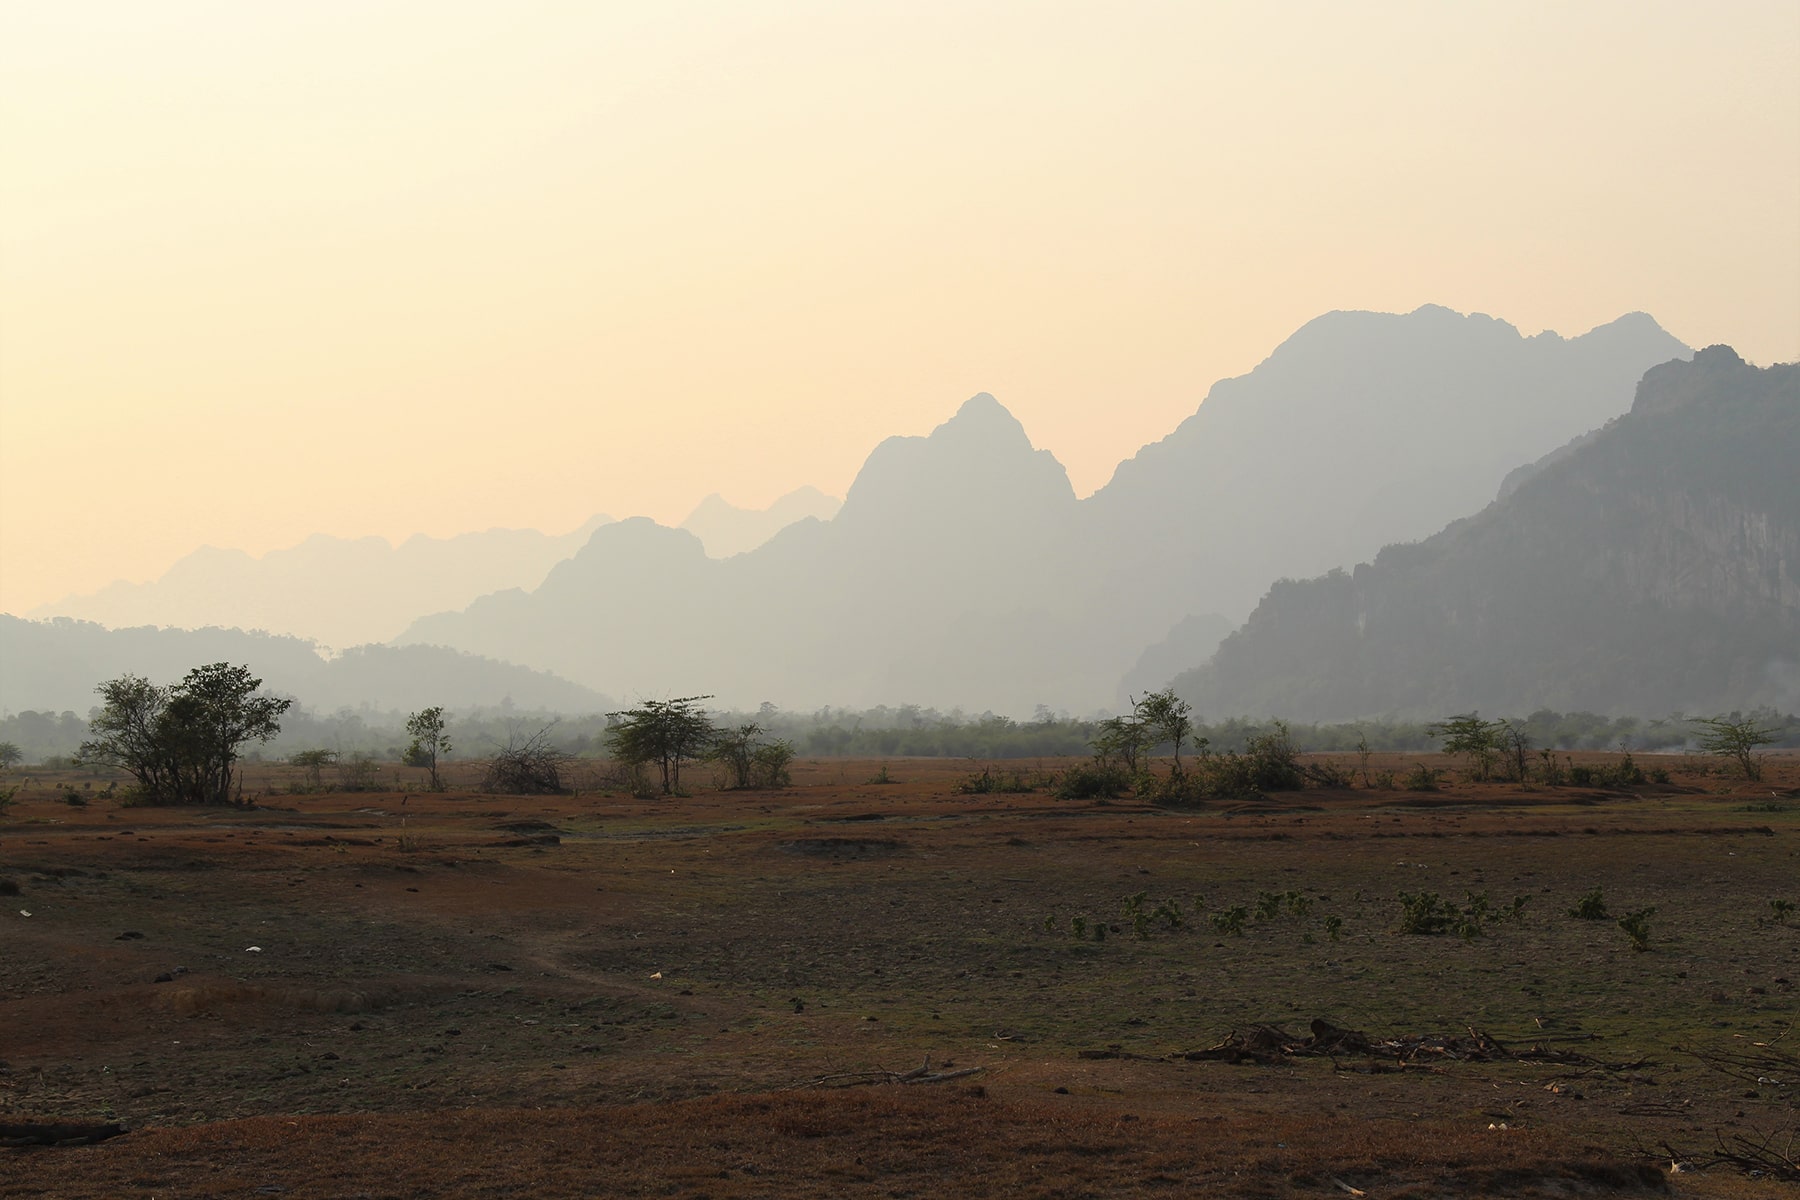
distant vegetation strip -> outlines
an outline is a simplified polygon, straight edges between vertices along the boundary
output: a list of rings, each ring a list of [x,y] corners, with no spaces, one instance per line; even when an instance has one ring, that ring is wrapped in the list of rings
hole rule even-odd
[[[1089,755],[1102,728],[1102,719],[1077,719],[1048,712],[1025,722],[990,713],[974,715],[908,705],[857,710],[829,708],[794,714],[766,705],[757,712],[713,714],[722,727],[755,720],[769,736],[787,740],[802,757],[1023,759]],[[1697,748],[1695,724],[1685,715],[1650,718],[1541,710],[1508,719],[1527,734],[1533,746],[1547,749],[1676,752]],[[250,757],[281,758],[320,747],[398,762],[412,741],[404,712],[342,709],[332,714],[309,712],[297,705],[283,719],[279,737]],[[484,758],[508,744],[518,731],[551,725],[548,741],[560,751],[579,756],[604,757],[608,719],[603,713],[572,716],[498,708],[447,712],[457,731],[460,758]],[[1289,724],[1290,743],[1299,752],[1356,752],[1360,745],[1383,752],[1430,752],[1441,748],[1430,732],[1432,722],[1374,720],[1334,724]],[[27,710],[0,718],[0,742],[16,746],[27,764],[69,757],[89,734],[88,721],[72,712],[52,713]],[[1220,752],[1241,751],[1275,723],[1240,717],[1212,723],[1196,722],[1193,732]],[[1774,747],[1800,748],[1800,715],[1759,710],[1749,715],[1775,734]]]

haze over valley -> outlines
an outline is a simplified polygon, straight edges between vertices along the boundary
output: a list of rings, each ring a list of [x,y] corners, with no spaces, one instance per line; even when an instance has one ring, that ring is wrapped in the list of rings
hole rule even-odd
[[[497,531],[391,545],[380,539],[317,538],[259,558],[205,549],[183,559],[154,583],[116,585],[32,614],[112,625],[245,628],[317,643],[304,657],[316,665],[267,670],[308,700],[332,707],[418,694],[380,665],[414,671],[379,645],[450,651],[467,679],[478,660],[545,673],[493,696],[573,712],[597,697],[711,694],[722,708],[869,708],[894,703],[1025,716],[1038,711],[1095,713],[1177,680],[1205,713],[1342,720],[1494,705],[1582,708],[1621,714],[1733,703],[1792,705],[1792,656],[1786,654],[1797,610],[1778,585],[1755,620],[1706,580],[1735,577],[1730,555],[1711,566],[1666,545],[1639,570],[1676,571],[1687,583],[1678,611],[1719,613],[1741,643],[1716,680],[1676,655],[1615,675],[1577,664],[1629,657],[1562,644],[1578,628],[1634,629],[1626,616],[1649,577],[1587,587],[1559,610],[1546,599],[1605,558],[1601,547],[1576,548],[1586,517],[1572,509],[1532,530],[1528,552],[1539,558],[1575,555],[1555,579],[1508,565],[1493,553],[1471,561],[1540,598],[1523,614],[1457,640],[1408,617],[1394,645],[1358,639],[1375,659],[1329,672],[1336,698],[1326,704],[1283,689],[1293,672],[1320,677],[1300,648],[1314,637],[1297,629],[1276,636],[1310,665],[1238,667],[1249,639],[1297,586],[1284,582],[1396,558],[1489,507],[1515,509],[1566,461],[1583,461],[1629,429],[1694,353],[1643,313],[1571,337],[1521,334],[1506,321],[1432,306],[1408,314],[1326,313],[1290,336],[1248,375],[1216,383],[1189,419],[1080,498],[1054,456],[991,394],[977,394],[928,435],[891,437],[874,447],[842,503],[802,488],[761,511],[736,509],[714,494],[678,528],[597,516],[575,532]],[[1706,394],[1769,477],[1795,445],[1792,375],[1719,365],[1740,360],[1727,348],[1705,352],[1690,369],[1721,381]],[[81,707],[52,681],[170,665],[152,630],[134,635],[135,653],[59,660],[19,622],[7,627],[18,663],[4,702],[13,707]],[[1757,577],[1792,578],[1796,517],[1788,490],[1756,492],[1734,521],[1764,521]],[[1508,635],[1564,663],[1578,687],[1554,684],[1551,664],[1500,648]],[[1500,655],[1512,670],[1474,669],[1452,684],[1457,666]],[[1219,642],[1256,611],[1226,656],[1207,666]],[[330,679],[364,680],[369,694],[356,698]],[[1692,638],[1670,615],[1661,640]],[[1669,462],[1689,462],[1679,446],[1655,451]],[[1595,493],[1570,498],[1576,510],[1602,503]],[[256,658],[297,663],[292,649]]]

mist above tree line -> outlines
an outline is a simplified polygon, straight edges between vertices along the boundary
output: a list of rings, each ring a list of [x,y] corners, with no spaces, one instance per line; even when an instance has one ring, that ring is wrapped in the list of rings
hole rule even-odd
[[[749,711],[711,710],[712,723],[724,729],[755,723],[769,736],[789,741],[802,757],[864,759],[930,757],[1005,760],[1085,756],[1104,731],[1105,717],[1078,718],[1046,712],[1025,722],[991,713],[974,714],[906,706],[788,712],[769,706]],[[280,718],[280,731],[269,742],[246,750],[248,760],[289,760],[315,750],[392,765],[402,762],[414,737],[404,711],[344,710],[322,714],[296,702]],[[455,740],[448,762],[485,760],[524,734],[547,729],[546,742],[560,752],[583,759],[605,758],[610,721],[605,713],[573,715],[494,707],[444,712],[441,718]],[[1629,749],[1642,752],[1680,752],[1697,747],[1694,722],[1684,713],[1651,718],[1542,710],[1507,718],[1539,748],[1578,751]],[[1291,743],[1298,752],[1351,752],[1361,744],[1381,752],[1425,752],[1439,747],[1428,721],[1375,720],[1326,724],[1287,724]],[[58,714],[28,710],[0,718],[0,743],[18,746],[24,764],[65,763],[90,735],[88,719],[69,710]],[[1239,718],[1194,721],[1192,733],[1220,752],[1236,752],[1274,728],[1271,721]],[[1750,716],[1777,733],[1777,746],[1800,747],[1800,716],[1759,709]]]
[[[1505,322],[1429,306],[1404,316],[1340,311],[1307,323],[1246,377],[1218,382],[1187,422],[1125,463],[1095,496],[1078,500],[1060,464],[992,396],[978,395],[928,437],[892,437],[873,450],[838,513],[795,521],[758,548],[721,559],[691,533],[637,520],[597,524],[581,547],[541,573],[415,622],[396,642],[439,645],[555,673],[608,696],[713,692],[740,708],[770,697],[791,708],[914,701],[1024,715],[1039,703],[1083,712],[1124,704],[1127,695],[1197,663],[1278,577],[1304,577],[1372,555],[1385,544],[1424,536],[1488,502],[1509,472],[1624,411],[1642,372],[1686,349],[1640,313],[1576,337],[1524,336]],[[368,697],[378,704],[465,703],[454,697]],[[319,606],[354,607],[358,590],[352,580]],[[70,706],[42,695],[6,701],[15,707]],[[166,669],[224,656],[189,653]]]
[[[790,711],[816,711],[823,700],[863,711],[900,698],[1002,713],[1115,710],[1172,680],[1200,709],[1336,723],[1378,714],[1419,723],[1455,711],[1711,712],[1764,705],[1800,708],[1800,485],[1786,465],[1800,457],[1800,396],[1793,368],[1755,369],[1721,346],[1681,362],[1679,344],[1640,314],[1569,340],[1429,307],[1403,317],[1339,312],[1310,323],[1247,377],[1220,382],[1193,418],[1122,466],[1106,489],[1079,501],[1061,467],[992,396],[978,395],[928,437],[889,438],[872,452],[840,512],[791,524],[759,548],[718,560],[691,534],[638,519],[602,524],[532,590],[507,589],[417,621],[397,646],[365,646],[327,660],[305,641],[220,630],[125,630],[0,618],[0,646],[13,668],[0,683],[0,708],[85,709],[82,680],[122,670],[162,676],[217,658],[251,662],[280,694],[306,697],[317,709],[476,709],[508,696],[519,709],[604,712],[614,696],[710,693],[737,709],[769,696]]]

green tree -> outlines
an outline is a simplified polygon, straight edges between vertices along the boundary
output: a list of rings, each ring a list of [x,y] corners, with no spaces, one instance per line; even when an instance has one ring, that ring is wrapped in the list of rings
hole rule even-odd
[[[656,763],[660,770],[662,793],[673,794],[679,790],[681,764],[707,756],[717,741],[718,733],[701,704],[710,694],[663,701],[644,701],[636,708],[607,713],[610,722],[606,736],[613,755],[620,761],[634,766]]]
[[[17,744],[9,741],[0,743],[0,770],[7,770],[19,764],[23,758],[23,753]]]
[[[1427,731],[1431,737],[1440,741],[1444,753],[1463,757],[1469,765],[1472,778],[1480,782],[1488,779],[1502,747],[1504,723],[1484,720],[1474,711],[1466,714],[1456,715],[1430,725]]]
[[[337,751],[324,748],[316,748],[298,752],[289,756],[289,764],[305,769],[306,775],[306,787],[312,791],[324,790],[322,771],[325,767],[335,765],[338,761],[339,756]]]
[[[429,788],[436,793],[445,790],[439,771],[439,760],[452,752],[443,708],[431,707],[409,715],[405,727],[412,740],[403,758],[405,765],[429,769]]]
[[[139,800],[152,804],[229,804],[239,748],[248,741],[267,741],[279,733],[279,719],[293,701],[258,695],[262,682],[245,667],[218,663],[195,668],[177,685],[157,686],[138,676],[126,675],[98,686],[104,702],[90,722],[90,739],[82,743],[79,754],[84,761],[123,768],[137,780]]]
[[[1127,775],[1136,777],[1139,759],[1145,749],[1149,735],[1143,723],[1134,716],[1114,716],[1100,722],[1098,734],[1090,741],[1098,766],[1105,769],[1115,760],[1122,765]]]
[[[1149,732],[1151,746],[1166,742],[1172,744],[1175,775],[1182,773],[1181,756],[1182,744],[1194,730],[1191,705],[1177,696],[1171,688],[1163,691],[1152,693],[1134,702],[1134,709],[1138,723]]]
[[[788,765],[794,754],[792,744],[782,739],[764,740],[764,728],[758,722],[749,722],[731,729],[716,732],[709,755],[726,770],[724,785],[728,790],[767,789],[785,786],[789,781]]]
[[[1764,726],[1754,718],[1744,718],[1735,712],[1727,716],[1694,719],[1693,723],[1700,727],[1699,746],[1708,754],[1731,759],[1736,762],[1747,780],[1756,781],[1762,777],[1761,756],[1754,752],[1760,747],[1778,741],[1777,731]]]

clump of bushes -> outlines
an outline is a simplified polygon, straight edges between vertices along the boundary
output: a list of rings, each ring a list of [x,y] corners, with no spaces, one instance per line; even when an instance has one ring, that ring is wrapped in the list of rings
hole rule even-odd
[[[1571,764],[1567,770],[1567,779],[1571,785],[1579,787],[1598,787],[1617,790],[1645,785],[1649,780],[1643,771],[1635,762],[1628,751],[1617,764]],[[1666,772],[1662,772],[1664,782],[1668,781]]]
[[[1038,785],[1019,770],[1004,771],[985,765],[979,772],[970,775],[956,784],[954,790],[960,794],[1024,794],[1034,792]]]
[[[1071,767],[1056,777],[1052,792],[1058,799],[1077,800],[1120,797],[1132,788],[1132,778],[1122,767],[1096,762]]]
[[[1468,940],[1483,935],[1485,925],[1491,921],[1518,921],[1530,897],[1520,895],[1507,907],[1495,908],[1487,892],[1466,893],[1464,904],[1460,906],[1431,892],[1410,893],[1402,891],[1397,895],[1402,907],[1399,933],[1411,935],[1439,935],[1453,932]]]
[[[1438,783],[1441,772],[1421,763],[1414,766],[1404,780],[1404,786],[1406,790],[1418,792],[1434,792],[1440,789]]]
[[[1602,888],[1596,887],[1581,897],[1574,906],[1567,910],[1567,915],[1573,918],[1588,920],[1602,920],[1610,918]]]

